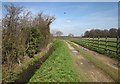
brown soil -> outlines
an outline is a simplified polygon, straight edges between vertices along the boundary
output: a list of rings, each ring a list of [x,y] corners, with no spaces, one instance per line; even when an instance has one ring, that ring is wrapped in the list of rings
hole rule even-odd
[[[88,60],[84,58],[84,57],[79,54],[79,52],[68,43],[66,42],[71,52],[73,60],[74,66],[75,64],[76,69],[81,77],[82,75],[83,77],[83,78],[87,79],[86,82],[113,82],[112,78],[111,78],[107,75],[100,69],[93,64]]]
[[[93,54],[91,55],[98,59],[112,68],[117,69],[117,71],[119,67],[118,66],[118,61],[115,60],[109,57],[98,53],[94,51],[92,51],[88,49],[78,45],[74,43],[77,47],[78,46],[83,49],[83,50],[89,52],[87,53]]]

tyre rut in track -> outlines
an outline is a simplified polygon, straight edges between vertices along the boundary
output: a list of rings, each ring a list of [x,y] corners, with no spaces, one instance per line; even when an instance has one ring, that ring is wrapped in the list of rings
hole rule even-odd
[[[111,78],[107,75],[100,69],[97,67],[92,63],[88,60],[84,58],[84,57],[80,55],[80,53],[67,42],[66,42],[69,48],[72,55],[73,60],[73,64],[74,62],[75,66],[77,69],[76,69],[80,75],[85,77],[87,79],[86,82],[113,82],[113,79]]]

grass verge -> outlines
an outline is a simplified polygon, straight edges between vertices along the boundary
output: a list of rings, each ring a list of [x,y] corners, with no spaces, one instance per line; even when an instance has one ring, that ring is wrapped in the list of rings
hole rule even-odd
[[[30,82],[79,82],[80,80],[77,73],[74,68],[74,64],[73,66],[71,55],[69,50],[65,42],[64,42],[60,40],[56,40],[55,42],[54,40],[53,47],[54,45],[54,50],[52,54],[49,57],[36,72],[33,76],[29,81]]]
[[[112,78],[113,78],[113,81],[114,79],[117,83],[119,81],[118,78],[118,70],[112,68],[102,62],[98,59],[93,56],[92,57],[92,53],[91,55],[90,53],[85,51],[81,48],[75,45],[74,43],[70,42],[69,42],[80,54],[93,63],[95,64],[93,65],[95,65],[105,72]]]

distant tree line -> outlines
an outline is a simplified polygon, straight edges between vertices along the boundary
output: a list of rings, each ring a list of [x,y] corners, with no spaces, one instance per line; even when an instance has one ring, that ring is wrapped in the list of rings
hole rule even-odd
[[[108,30],[107,29],[103,30],[97,29],[93,29],[89,31],[87,31],[85,32],[83,37],[107,37],[114,38],[118,36],[118,29],[114,28],[112,28]]]
[[[50,28],[50,24],[56,19],[54,18],[56,17],[43,14],[43,12],[38,13],[36,16],[32,16],[32,13],[30,11],[26,11],[25,8],[16,6],[13,4],[9,5],[5,5],[4,7],[6,11],[5,15],[2,19],[2,37],[3,35],[2,44],[2,63],[8,65],[8,67],[13,67],[13,65],[17,63],[21,63],[24,57],[24,56],[28,56],[28,57],[32,58],[36,53],[41,52],[42,49],[45,48],[50,41],[51,39]]]

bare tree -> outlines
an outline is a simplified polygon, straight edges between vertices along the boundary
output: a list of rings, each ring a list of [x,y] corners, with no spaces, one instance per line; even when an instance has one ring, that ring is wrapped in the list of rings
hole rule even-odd
[[[69,37],[73,37],[75,36],[71,33],[69,33],[68,35]]]
[[[55,36],[59,36],[63,35],[63,32],[62,32],[58,30],[58,32],[57,30],[55,34],[57,35]]]
[[[32,57],[37,53],[39,52],[48,45],[51,39],[50,28],[50,24],[56,19],[54,18],[56,17],[43,14],[43,12],[38,13],[36,17],[32,17],[32,13],[30,11],[26,10],[22,7],[16,6],[13,4],[9,5],[6,5],[4,6],[6,10],[6,14],[5,15],[2,19],[3,36],[1,37],[3,38],[2,41],[3,45],[2,46],[2,61],[3,65],[7,65],[7,67],[8,73],[14,69],[17,64],[21,64],[25,56]],[[3,73],[7,73],[6,71]]]
[[[17,48],[18,44],[17,46],[18,41],[19,29],[19,20],[20,16],[19,18],[20,13],[24,10],[22,9],[24,8],[16,6],[12,4],[8,6],[9,5],[6,5],[4,6],[6,10],[6,14],[4,18],[3,19],[3,29],[4,27],[3,32],[3,54],[5,55],[4,60],[7,60],[8,64],[9,62],[11,66],[13,63],[13,62],[18,61],[16,59],[16,55],[19,53],[13,53],[16,52]],[[13,56],[14,54],[14,58]]]

